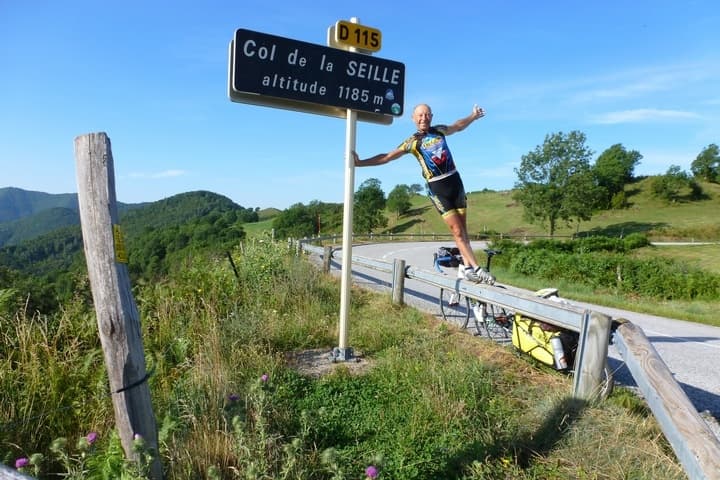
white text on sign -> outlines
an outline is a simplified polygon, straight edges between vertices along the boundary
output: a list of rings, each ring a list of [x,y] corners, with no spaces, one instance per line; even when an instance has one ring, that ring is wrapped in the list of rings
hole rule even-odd
[[[249,99],[248,103],[265,101],[262,96],[273,97],[266,102],[308,102],[312,104],[384,115],[400,116],[403,110],[404,67],[402,63],[341,49],[317,45],[239,28],[231,44],[230,95],[233,101]],[[292,104],[297,108],[302,108],[300,104]]]

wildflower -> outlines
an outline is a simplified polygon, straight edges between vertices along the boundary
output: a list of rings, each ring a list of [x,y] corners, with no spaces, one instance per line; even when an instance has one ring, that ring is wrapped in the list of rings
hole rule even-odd
[[[235,393],[233,393],[228,395],[228,400],[231,402],[235,402],[239,400],[239,395]]]
[[[98,437],[98,433],[96,432],[90,432],[86,437],[88,444],[92,445],[97,439]]]
[[[29,465],[30,462],[28,458],[24,457],[20,457],[15,460],[15,467],[16,469],[20,469],[25,467]]]
[[[266,383],[268,381],[269,377],[267,374],[263,374],[260,378],[263,383]]]
[[[365,474],[368,479],[373,479],[377,478],[378,474],[378,470],[375,466],[371,465],[365,469]]]

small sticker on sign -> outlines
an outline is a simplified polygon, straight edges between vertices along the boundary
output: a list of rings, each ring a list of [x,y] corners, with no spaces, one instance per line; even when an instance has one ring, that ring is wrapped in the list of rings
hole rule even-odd
[[[115,256],[116,262],[121,263],[127,264],[128,262],[127,252],[126,250],[122,233],[120,226],[116,224],[117,225],[113,225],[113,232],[115,251]]]

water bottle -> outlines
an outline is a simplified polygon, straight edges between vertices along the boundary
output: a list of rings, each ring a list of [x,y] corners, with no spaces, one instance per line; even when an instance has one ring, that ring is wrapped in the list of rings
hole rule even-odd
[[[553,336],[550,341],[553,351],[554,358],[556,367],[559,370],[563,370],[568,368],[568,366],[561,340],[560,340],[559,336]]]

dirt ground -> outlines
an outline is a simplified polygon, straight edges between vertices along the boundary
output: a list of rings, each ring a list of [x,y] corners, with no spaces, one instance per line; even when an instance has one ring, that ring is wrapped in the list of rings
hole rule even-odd
[[[297,370],[302,374],[314,378],[319,378],[332,372],[338,368],[345,368],[350,372],[356,374],[361,374],[371,367],[371,362],[366,359],[358,352],[354,352],[351,358],[347,359],[337,359],[332,350],[324,349],[313,349],[309,350],[286,353],[286,359],[289,365]]]

